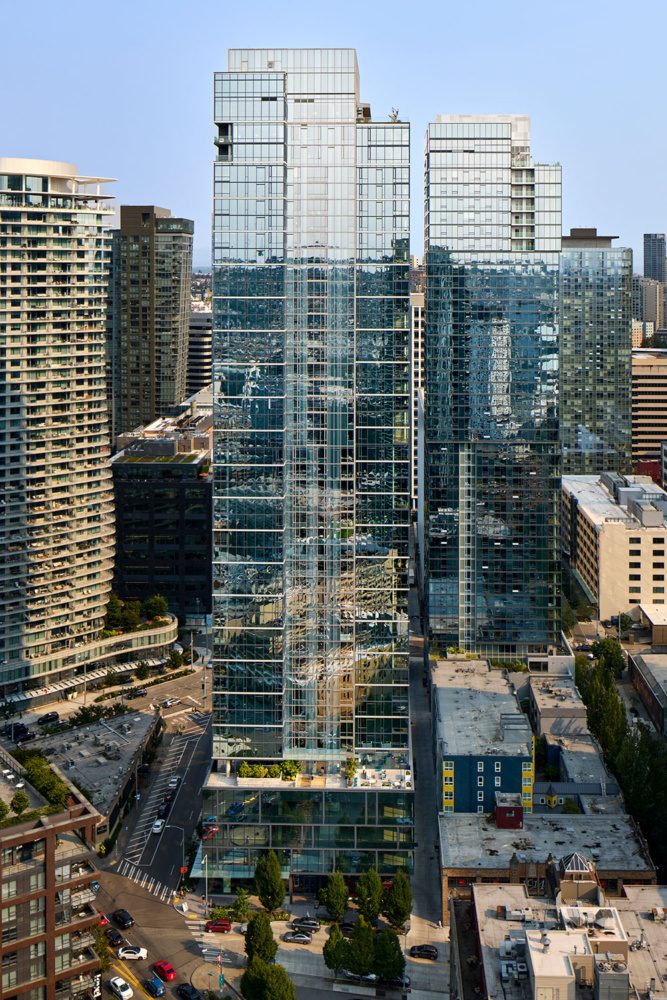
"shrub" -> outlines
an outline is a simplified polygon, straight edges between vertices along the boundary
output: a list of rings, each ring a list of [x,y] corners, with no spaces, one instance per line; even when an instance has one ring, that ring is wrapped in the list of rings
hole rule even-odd
[[[11,800],[10,805],[12,810],[15,814],[20,816],[23,813],[28,809],[30,802],[28,795],[24,792],[19,790],[14,795]]]
[[[161,617],[167,613],[168,609],[168,604],[165,598],[159,594],[155,594],[144,602],[143,609],[145,617],[150,620]]]

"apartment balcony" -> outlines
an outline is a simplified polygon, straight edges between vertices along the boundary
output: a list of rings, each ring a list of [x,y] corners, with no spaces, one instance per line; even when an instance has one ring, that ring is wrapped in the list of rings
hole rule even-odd
[[[59,980],[56,984],[54,996],[58,1000],[70,1000],[70,998],[83,998],[95,988],[95,981],[93,977],[89,975],[80,975],[76,977],[68,980]]]
[[[71,904],[61,904],[56,906],[56,928],[61,929],[69,928],[71,930],[75,930],[77,926],[81,925],[90,926],[92,922],[97,922],[98,918],[98,914],[95,908],[91,904],[87,904],[73,912]]]
[[[91,888],[87,887],[84,889],[72,892],[71,897],[71,904],[74,909],[79,909],[91,902],[95,899],[95,893]]]

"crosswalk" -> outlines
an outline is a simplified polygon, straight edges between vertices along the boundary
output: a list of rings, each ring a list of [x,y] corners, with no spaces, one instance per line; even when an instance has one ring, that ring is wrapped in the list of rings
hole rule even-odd
[[[117,870],[119,874],[129,879],[163,902],[169,902],[174,894],[174,890],[148,874],[137,866],[124,858]]]

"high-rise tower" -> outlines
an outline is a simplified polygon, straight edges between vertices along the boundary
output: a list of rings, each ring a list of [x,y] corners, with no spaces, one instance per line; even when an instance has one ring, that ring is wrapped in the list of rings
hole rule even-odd
[[[113,233],[111,305],[108,373],[113,411],[113,437],[147,424],[168,412],[185,399],[190,313],[190,292],[194,224],[191,220],[173,217],[168,209],[150,206],[120,206],[120,228]]]
[[[105,316],[109,242],[105,230],[113,213],[100,178],[82,177],[72,164],[40,160],[0,158],[0,413],[0,643],[0,692],[14,693],[70,672],[94,658],[110,591],[113,566],[113,508],[105,388]]]
[[[666,238],[664,233],[646,233],[643,238],[644,240],[644,277],[663,282],[667,279],[667,263],[666,256],[667,252],[666,243]]]
[[[523,116],[440,116],[428,129],[426,141],[426,488],[430,627],[439,642],[503,659],[547,652],[558,641],[559,621],[557,510],[559,465],[557,404],[558,354],[556,313],[561,210],[561,167],[532,163],[528,119]]]
[[[216,138],[213,289],[214,385],[214,768],[205,790],[204,812],[217,814],[221,831],[205,843],[209,875],[249,877],[261,850],[273,846],[294,878],[319,877],[336,868],[353,873],[371,864],[385,873],[409,862],[411,852],[412,796],[407,664],[407,557],[409,518],[408,284],[409,178],[409,126],[396,120],[372,122],[369,106],[360,102],[356,56],[353,50],[230,50],[228,71],[215,75]],[[301,776],[281,784],[265,776],[289,767],[295,760]],[[265,778],[247,776],[253,763]]]

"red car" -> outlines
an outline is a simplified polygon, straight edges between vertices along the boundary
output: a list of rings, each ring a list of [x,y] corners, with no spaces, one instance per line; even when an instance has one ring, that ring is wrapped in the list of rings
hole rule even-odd
[[[212,838],[220,832],[220,828],[217,826],[205,827],[202,834],[202,840],[208,840]]]
[[[103,927],[109,924],[109,920],[103,913],[98,913],[98,926]]]
[[[156,962],[153,966],[154,970],[163,981],[170,981],[176,979],[176,971],[170,963],[164,960]]]
[[[232,928],[231,920],[222,918],[220,919],[206,921],[205,930],[209,932],[227,933],[231,932]]]

